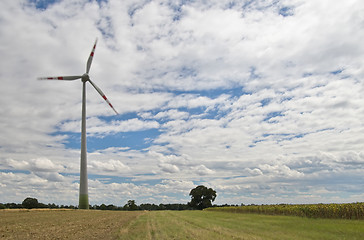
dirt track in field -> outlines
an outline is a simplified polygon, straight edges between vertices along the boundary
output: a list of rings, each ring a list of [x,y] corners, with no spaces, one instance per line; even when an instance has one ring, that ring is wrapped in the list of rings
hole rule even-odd
[[[91,210],[26,210],[16,211],[2,210],[0,213],[0,239],[86,239],[116,239],[118,233],[122,227],[138,217],[145,212],[103,211]]]

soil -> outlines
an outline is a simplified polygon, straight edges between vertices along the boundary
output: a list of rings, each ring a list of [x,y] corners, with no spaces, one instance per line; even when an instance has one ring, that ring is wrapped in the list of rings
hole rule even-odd
[[[0,213],[0,239],[116,239],[121,228],[144,213],[140,211],[131,212],[123,211],[109,211],[87,210],[12,210],[2,210]]]

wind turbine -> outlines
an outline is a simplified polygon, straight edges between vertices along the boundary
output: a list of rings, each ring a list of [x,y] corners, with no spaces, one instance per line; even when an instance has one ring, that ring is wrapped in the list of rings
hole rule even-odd
[[[79,200],[79,209],[89,209],[88,188],[87,165],[87,154],[86,131],[86,83],[89,82],[96,90],[108,104],[113,110],[117,115],[118,113],[114,108],[110,102],[100,88],[93,83],[89,77],[89,72],[95,51],[96,46],[97,42],[97,38],[93,47],[87,62],[86,68],[86,72],[82,75],[76,76],[69,76],[47,77],[42,77],[37,79],[42,80],[72,80],[81,79],[83,84],[82,97],[82,115],[81,138],[81,149],[80,172],[80,177]]]

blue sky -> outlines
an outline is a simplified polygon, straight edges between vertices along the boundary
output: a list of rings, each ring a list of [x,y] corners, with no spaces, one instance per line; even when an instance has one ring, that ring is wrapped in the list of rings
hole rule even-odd
[[[0,202],[20,202],[27,197],[36,197],[40,202],[78,205],[80,147],[81,81],[37,81],[37,76],[82,75],[94,41],[99,38],[89,76],[103,91],[120,114],[116,115],[92,87],[87,85],[87,117],[88,163],[90,204],[107,204],[124,205],[130,198],[139,203],[187,203],[190,199],[188,192],[200,183],[217,191],[216,204],[242,204],[349,202],[363,201],[364,165],[364,138],[363,75],[363,18],[364,4],[356,0],[341,1],[287,0],[196,1],[170,0],[146,1],[128,0],[78,1],[72,0],[54,1],[21,0],[4,2],[0,11],[1,57],[0,79],[1,83],[0,146]]]

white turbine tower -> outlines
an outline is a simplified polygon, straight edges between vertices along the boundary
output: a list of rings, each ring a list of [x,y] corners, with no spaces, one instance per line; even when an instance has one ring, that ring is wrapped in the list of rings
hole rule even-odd
[[[88,74],[90,69],[94,54],[97,42],[97,38],[93,47],[87,62],[86,69],[86,73],[81,76],[70,76],[48,77],[42,77],[37,79],[42,80],[72,80],[81,79],[83,84],[82,99],[82,115],[81,138],[81,150],[80,173],[80,178],[79,201],[79,209],[89,209],[88,188],[87,165],[87,155],[86,132],[86,82],[90,82],[90,83],[102,97],[106,101],[116,114],[119,114],[114,108],[100,88],[95,85],[90,79]]]

